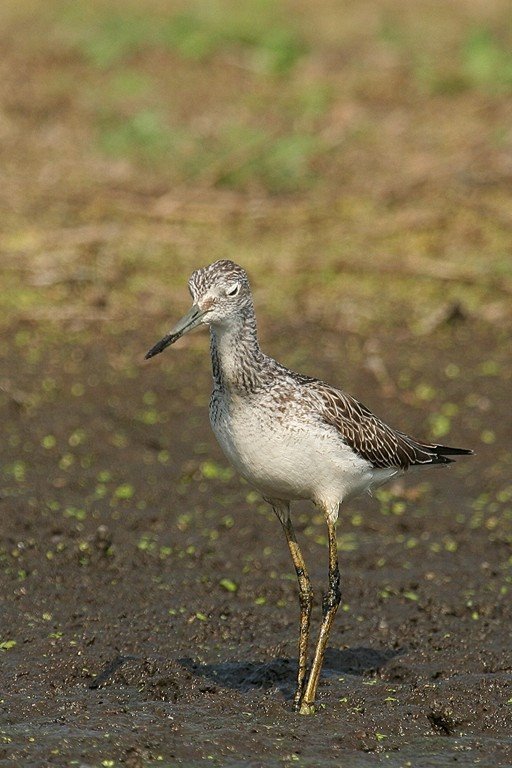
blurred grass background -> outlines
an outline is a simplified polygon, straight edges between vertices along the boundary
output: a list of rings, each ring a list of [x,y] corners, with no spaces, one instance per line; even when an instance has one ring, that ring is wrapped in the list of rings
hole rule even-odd
[[[114,329],[136,329],[153,315],[169,317],[187,299],[183,283],[192,269],[218,258],[232,258],[246,266],[264,297],[266,317],[307,316],[335,327],[361,328],[366,323],[424,329],[441,306],[449,316],[454,307],[493,324],[510,320],[512,284],[512,11],[508,0],[409,3],[404,0],[289,2],[274,0],[198,0],[191,2],[96,0],[89,2],[4,0],[0,12],[2,50],[0,92],[1,323],[50,322],[57,332],[107,319]]]

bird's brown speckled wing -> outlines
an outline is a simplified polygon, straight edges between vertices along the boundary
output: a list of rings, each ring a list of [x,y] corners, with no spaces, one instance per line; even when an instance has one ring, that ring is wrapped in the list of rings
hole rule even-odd
[[[360,456],[368,461],[376,468],[398,467],[404,469],[414,465],[438,463],[447,463],[452,461],[436,451],[440,446],[420,443],[400,432],[393,429],[383,422],[361,403],[350,395],[325,385],[317,388],[317,393],[320,397],[322,405],[322,417],[325,422],[335,427],[343,440]]]

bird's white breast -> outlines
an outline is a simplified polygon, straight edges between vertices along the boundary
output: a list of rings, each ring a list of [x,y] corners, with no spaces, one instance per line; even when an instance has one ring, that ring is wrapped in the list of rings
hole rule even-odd
[[[263,402],[261,395],[256,399],[245,396],[242,403],[234,397],[223,399],[211,413],[212,427],[220,445],[229,460],[241,475],[267,497],[291,500],[300,499],[338,503],[343,499],[367,489],[372,485],[373,471],[371,465],[346,446],[333,428],[312,419],[307,412],[297,413],[296,403],[288,408],[279,409],[271,397]]]

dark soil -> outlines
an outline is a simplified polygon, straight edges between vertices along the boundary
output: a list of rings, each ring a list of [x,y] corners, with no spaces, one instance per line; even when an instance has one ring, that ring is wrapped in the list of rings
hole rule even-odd
[[[101,333],[81,343],[79,336],[57,343],[31,337],[32,328],[14,328],[1,356],[4,482],[1,499],[1,726],[0,766],[43,766],[251,765],[444,766],[453,765],[512,765],[512,677],[510,653],[510,572],[511,560],[510,411],[502,388],[511,375],[506,342],[499,332],[475,338],[477,326],[469,320],[423,339],[420,359],[414,337],[380,338],[380,349],[392,379],[417,366],[408,387],[385,399],[367,367],[363,341],[326,332],[321,350],[313,344],[314,327],[301,334],[310,372],[343,384],[391,422],[421,436],[432,403],[408,403],[408,393],[425,374],[443,399],[461,403],[449,441],[477,448],[477,455],[447,469],[417,473],[375,499],[359,499],[346,506],[339,525],[344,600],[331,636],[315,717],[300,717],[290,708],[295,676],[298,607],[295,581],[279,524],[259,498],[228,471],[208,427],[206,407],[209,379],[206,338],[198,336],[148,364],[140,361],[160,329],[123,337]],[[296,520],[316,589],[316,622],[326,575],[325,530],[315,511],[298,504]],[[287,341],[299,331],[291,327],[287,335],[266,344],[278,356],[287,358]],[[482,367],[482,351],[500,367],[499,377]],[[502,448],[479,441],[484,424]],[[442,371],[453,370],[464,362],[464,377],[447,379]]]

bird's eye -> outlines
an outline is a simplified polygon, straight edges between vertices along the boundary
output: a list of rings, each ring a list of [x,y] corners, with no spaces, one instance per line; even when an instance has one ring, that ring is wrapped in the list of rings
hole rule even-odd
[[[238,293],[240,288],[240,284],[236,284],[226,291],[226,295],[230,297],[235,297]]]

